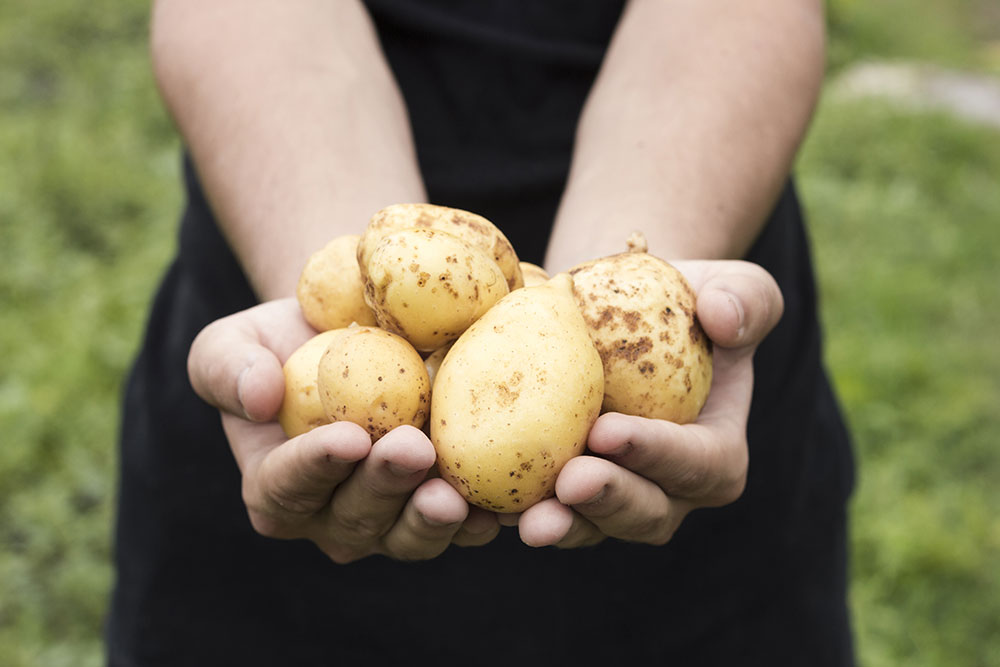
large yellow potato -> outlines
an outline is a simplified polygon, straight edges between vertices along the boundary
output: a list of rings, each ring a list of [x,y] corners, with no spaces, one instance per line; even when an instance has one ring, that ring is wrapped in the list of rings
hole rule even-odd
[[[696,318],[696,296],[682,274],[670,264],[640,249],[585,263],[572,269],[576,299],[603,363],[605,379],[604,410],[667,420],[684,424],[696,419],[708,395],[712,377],[712,347]]]
[[[369,259],[382,238],[395,232],[412,227],[436,229],[450,233],[479,248],[495,261],[504,275],[510,291],[524,285],[516,252],[504,234],[488,219],[464,210],[422,203],[392,205],[377,212],[370,220],[358,246],[357,258],[363,279],[365,278]]]
[[[455,339],[494,304],[508,292],[508,286],[497,264],[482,251],[452,234],[429,228],[409,228],[384,236],[369,257],[365,297],[380,327],[403,337],[422,352],[434,350]]]
[[[442,475],[471,503],[496,512],[519,512],[554,494],[555,479],[567,460],[582,453],[591,427],[599,414],[603,395],[603,373],[600,359],[590,339],[571,292],[571,278],[562,273],[544,285],[512,291],[466,331],[447,354],[437,374],[432,399],[431,438],[438,455],[438,467]]]
[[[348,329],[336,329],[323,332],[309,339],[288,358],[283,367],[285,379],[285,392],[282,404],[278,414],[278,421],[289,438],[302,434],[318,426],[329,423],[320,400],[317,384],[318,369],[321,357],[331,343],[344,336]]]
[[[348,329],[346,335],[327,348],[319,362],[317,381],[320,399],[326,417],[330,422],[349,421],[364,427],[375,440],[398,426],[406,424],[419,428],[424,424],[429,410],[430,384],[423,360],[413,347],[399,336],[375,327],[359,326]]]
[[[305,319],[314,328],[321,331],[346,327],[353,323],[373,326],[376,322],[374,314],[364,301],[364,287],[357,261],[357,247],[361,235],[346,235],[335,238],[311,256],[304,267],[297,286],[296,295]]]

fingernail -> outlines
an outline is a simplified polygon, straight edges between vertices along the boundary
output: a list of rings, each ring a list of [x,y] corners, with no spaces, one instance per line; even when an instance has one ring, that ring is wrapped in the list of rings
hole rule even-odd
[[[237,395],[241,410],[245,419],[252,421],[253,420],[247,411],[245,405],[244,397],[245,383],[245,379],[254,364],[251,363],[240,372],[237,379]]]
[[[588,499],[580,504],[583,505],[594,505],[601,502],[605,498],[607,486],[603,486],[598,492]]]
[[[457,522],[443,522],[431,519],[422,513],[418,512],[420,517],[423,522],[431,526],[438,527],[452,525]]]
[[[629,454],[633,450],[634,446],[630,441],[626,441],[613,450],[605,453],[606,457],[615,459],[619,459]]]
[[[737,331],[737,338],[741,340],[743,338],[745,331],[745,315],[743,307],[739,299],[734,295],[728,292],[725,293],[736,315],[738,328]]]

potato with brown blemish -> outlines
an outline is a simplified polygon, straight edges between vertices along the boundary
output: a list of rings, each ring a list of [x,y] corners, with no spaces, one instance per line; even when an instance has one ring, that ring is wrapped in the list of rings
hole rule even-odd
[[[445,358],[437,374],[432,399],[431,439],[437,452],[439,472],[471,503],[496,512],[520,512],[541,500],[554,495],[555,480],[566,462],[584,451],[589,432],[600,411],[603,394],[603,374],[601,362],[574,301],[569,274],[560,274],[545,284],[516,290],[501,300],[459,338]]]
[[[669,263],[645,252],[645,243],[630,239],[630,251],[582,264],[572,269],[575,297],[603,363],[605,378],[604,410],[667,420],[683,424],[696,420],[708,396],[712,378],[712,348],[696,317],[696,295],[682,274]]]
[[[544,268],[532,263],[522,261],[519,262],[524,282],[524,286],[534,286],[543,284],[551,278]]]
[[[318,331],[323,331],[346,327],[353,323],[373,326],[376,322],[374,314],[364,301],[364,286],[357,260],[357,247],[361,235],[345,235],[333,239],[322,248],[311,255],[304,267],[297,285],[296,296],[306,321]]]
[[[330,423],[325,414],[320,398],[317,383],[318,371],[320,360],[329,345],[346,334],[348,328],[325,331],[311,338],[298,348],[286,361],[283,367],[285,379],[285,392],[278,416],[278,420],[287,436],[291,438],[309,431],[318,426]]]
[[[510,292],[524,285],[517,255],[508,239],[491,221],[479,215],[459,209],[424,203],[391,205],[375,213],[370,220],[358,245],[357,259],[363,279],[367,277],[366,271],[371,256],[381,239],[390,234],[413,227],[439,230],[455,235],[482,251],[496,262],[504,276]]]
[[[429,410],[430,384],[423,360],[413,347],[401,337],[376,327],[360,326],[348,329],[345,335],[327,348],[319,362],[317,381],[320,400],[326,417],[330,422],[349,421],[364,427],[375,440],[394,428],[406,424],[419,428],[424,424]]]
[[[374,313],[379,326],[403,337],[420,351],[434,350],[457,338],[476,320],[508,292],[508,285],[498,265],[485,253],[458,237],[440,230],[427,228],[409,228],[388,235],[382,238],[368,259],[365,299]]]

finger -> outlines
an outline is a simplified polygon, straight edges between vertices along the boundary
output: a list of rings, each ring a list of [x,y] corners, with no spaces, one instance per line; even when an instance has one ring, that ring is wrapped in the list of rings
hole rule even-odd
[[[342,543],[352,545],[371,545],[392,527],[413,491],[419,486],[435,461],[435,450],[424,433],[410,426],[401,426],[388,433],[374,444],[369,455],[334,493],[329,512],[329,530],[333,538]]]
[[[569,461],[561,472],[556,483],[557,498],[599,529],[602,534],[620,539],[658,545],[665,544],[673,535],[684,516],[683,506],[667,496],[656,484],[609,461],[595,457],[583,456]]]
[[[748,461],[745,433],[745,419],[725,413],[705,424],[700,416],[698,423],[685,425],[608,412],[598,419],[591,431],[588,442],[590,451],[654,483],[671,497],[697,499],[706,505],[723,505],[741,496],[746,480]]]
[[[190,350],[187,363],[189,378],[193,388],[202,399],[221,410],[256,421],[272,420],[280,407],[284,389],[284,380],[281,364],[293,350],[315,333],[305,322],[294,298],[267,303],[213,322],[198,334]]]
[[[444,552],[461,528],[469,513],[469,506],[464,499],[450,484],[438,477],[426,481],[417,488],[396,522],[385,535],[382,542],[384,552],[393,558],[401,560],[422,560],[432,558]]]
[[[352,472],[358,462],[367,456],[371,448],[370,436],[361,427],[348,423],[338,423],[320,427],[274,447],[268,447],[267,443],[279,434],[280,427],[275,424],[255,425],[231,416],[227,419],[233,422],[228,430],[235,451],[244,452],[240,466],[243,473],[243,497],[258,532],[274,537],[298,537],[306,535],[301,528],[327,506],[334,491]],[[256,438],[260,443],[247,442]]]
[[[453,536],[452,541],[456,545],[464,547],[481,546],[490,542],[498,535],[501,527],[496,514],[478,507],[470,506],[468,515],[458,532]]]
[[[521,513],[501,513],[496,515],[500,525],[504,527],[512,527],[517,526],[521,515]]]
[[[560,548],[573,548],[597,544],[605,538],[597,526],[555,498],[551,498],[537,503],[523,513],[518,524],[520,537],[525,544],[536,547],[549,546],[556,546]]]
[[[760,266],[746,261],[730,260],[726,261],[694,261],[678,262],[677,266],[689,279],[697,294],[697,315],[705,332],[716,345],[728,348],[746,348],[751,350],[759,344],[780,320],[784,307],[781,291],[773,277]]]
[[[537,503],[520,514],[518,525],[519,534],[521,539],[526,545],[535,547],[550,546],[555,544],[564,538],[569,532],[573,524],[573,513],[572,509],[562,504],[555,498],[550,498]]]

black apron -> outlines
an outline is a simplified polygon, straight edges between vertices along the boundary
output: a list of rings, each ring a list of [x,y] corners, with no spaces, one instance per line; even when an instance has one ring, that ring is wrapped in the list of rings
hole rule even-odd
[[[746,493],[729,507],[692,512],[668,546],[654,547],[610,540],[586,550],[530,549],[508,528],[486,548],[450,548],[438,559],[410,564],[375,556],[344,566],[334,564],[307,541],[277,541],[256,535],[241,500],[239,474],[221,429],[218,412],[198,400],[188,384],[184,361],[195,334],[210,321],[255,304],[254,296],[217,228],[189,162],[183,163],[189,201],[182,220],[179,250],[159,289],[124,399],[115,558],[117,577],[107,629],[109,660],[114,665],[264,665],[394,664],[426,658],[480,664],[634,664],[851,665],[845,577],[845,504],[853,482],[849,440],[822,368],[812,268],[798,204],[790,183],[748,257],[774,274],[786,299],[786,314],[755,357],[756,383],[749,427],[750,470]],[[503,228],[522,258],[540,264],[567,172],[577,118],[621,9],[621,2],[494,0],[369,0],[384,48],[407,102],[430,201],[482,213]]]

